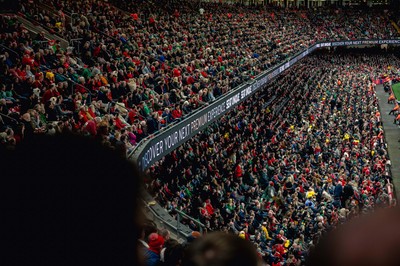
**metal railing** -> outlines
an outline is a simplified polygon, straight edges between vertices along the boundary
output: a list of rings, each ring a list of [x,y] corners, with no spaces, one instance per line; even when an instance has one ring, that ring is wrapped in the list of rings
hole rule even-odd
[[[14,54],[18,56],[18,57],[22,55],[19,54],[14,50],[10,48],[5,46],[2,44],[0,44],[0,48],[1,47]]]
[[[77,49],[77,54],[81,55],[80,54],[80,50],[81,42],[83,39],[84,38],[77,38],[73,39],[70,39],[69,42],[69,47],[72,47],[73,49],[77,48],[76,51]]]
[[[25,16],[24,14],[20,14],[17,18],[20,22],[24,24],[24,25],[30,32],[38,34],[39,30],[44,32],[45,34],[45,38],[48,40],[55,40],[60,41],[62,48],[66,48],[69,44],[68,42],[62,35],[55,32],[52,32],[53,30],[42,24],[40,22],[33,19]]]
[[[1,116],[2,117],[5,117],[17,123],[17,124],[21,122],[19,121],[18,120],[14,118],[9,116],[9,115],[4,114],[0,112],[0,117],[1,115],[0,120],[1,122],[2,120]]]
[[[185,234],[181,229],[180,231],[180,222],[178,221],[177,225],[173,225],[175,224],[167,221],[162,217],[154,210],[151,207],[145,200],[142,200],[146,209],[153,215],[153,221],[155,217],[161,225],[165,225],[169,227],[178,237],[180,236],[186,239],[189,235]]]
[[[183,217],[192,221],[197,225],[201,234],[207,233],[207,229],[205,225],[198,220],[194,218],[179,210],[175,209],[174,210],[177,214],[177,232],[179,231],[179,227],[181,219],[181,217]]]

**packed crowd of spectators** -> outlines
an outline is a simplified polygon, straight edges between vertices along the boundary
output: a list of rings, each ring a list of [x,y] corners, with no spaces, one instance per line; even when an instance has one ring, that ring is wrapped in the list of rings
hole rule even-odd
[[[388,22],[386,13],[373,11],[333,10],[311,12],[273,8],[224,5],[204,3],[200,6],[183,1],[162,1],[155,3],[148,1],[61,1],[43,0],[39,1],[21,1],[21,14],[69,41],[71,46],[63,50],[59,42],[46,39],[42,32],[34,36],[12,17],[2,16],[1,85],[4,95],[1,100],[2,125],[0,133],[8,132],[6,140],[1,140],[11,147],[31,134],[40,133],[52,134],[68,129],[97,137],[108,144],[129,152],[141,140],[169,124],[182,119],[196,109],[208,104],[226,92],[315,42],[322,39],[387,38],[395,37],[395,31]]]
[[[290,262],[300,262],[324,232],[349,219],[378,207],[397,205],[391,194],[390,165],[375,91],[375,76],[386,73],[389,65],[400,63],[398,58],[392,55],[343,54],[337,55],[314,55],[305,59],[276,80],[264,90],[225,115],[218,121],[167,156],[156,166],[151,167],[148,173],[153,179],[149,186],[157,201],[174,215],[174,209],[179,209],[205,224],[209,231],[218,230],[231,232],[253,242],[268,265],[291,265]],[[193,230],[199,230],[194,223],[186,221]],[[391,70],[398,72],[397,67]]]
[[[39,1],[21,1],[21,14],[69,41],[71,46],[63,50],[59,42],[46,39],[44,33],[32,34],[12,15],[0,15],[0,141],[3,146],[11,148],[34,134],[54,134],[71,131],[95,137],[124,154],[133,149],[138,142],[169,124],[182,119],[193,111],[212,102],[223,94],[318,41],[325,40],[392,38],[399,36],[388,20],[388,12],[329,9],[310,12],[266,7],[252,7],[203,3],[199,6],[186,1],[102,1],[74,0],[64,1],[43,0]],[[298,264],[323,232],[352,217],[378,206],[395,204],[387,190],[390,185],[389,164],[372,80],[381,75],[383,67],[398,59],[392,56],[335,56],[319,55],[306,59],[248,101],[165,158],[158,166],[151,169],[150,174],[154,179],[149,188],[155,192],[156,199],[173,214],[176,207],[203,222],[209,230],[230,231],[255,244],[259,253],[269,264],[282,262]],[[150,258],[152,244],[160,254],[167,232],[154,232],[147,235],[146,258]],[[194,231],[199,229],[195,223],[188,223]],[[51,9],[42,9],[42,3]]]

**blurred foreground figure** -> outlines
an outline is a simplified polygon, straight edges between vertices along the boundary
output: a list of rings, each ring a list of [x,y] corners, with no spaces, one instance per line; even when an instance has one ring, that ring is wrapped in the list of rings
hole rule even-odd
[[[23,143],[13,151],[0,151],[1,165],[0,206],[1,220],[0,239],[2,246],[0,265],[138,265],[138,257],[136,235],[139,214],[137,205],[140,183],[140,177],[135,166],[113,151],[90,139],[73,136],[59,136],[55,137],[35,136],[32,141]]]
[[[317,266],[321,265],[328,266],[354,266],[363,265],[376,266],[381,265],[390,266],[399,265],[400,261],[399,242],[400,244],[400,208],[393,209],[385,209],[366,216],[354,219],[332,231],[324,237],[320,241],[315,248],[310,251],[310,255],[307,264],[309,266]]]
[[[211,233],[202,238],[195,240],[189,247],[183,261],[183,266],[244,266],[242,265],[253,266],[261,265],[261,261],[253,244],[235,235],[219,232],[215,233]]]

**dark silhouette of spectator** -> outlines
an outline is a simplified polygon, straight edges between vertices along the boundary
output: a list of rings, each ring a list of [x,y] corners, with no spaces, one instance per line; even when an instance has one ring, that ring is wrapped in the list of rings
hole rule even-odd
[[[260,259],[254,246],[249,242],[235,235],[220,232],[216,233],[211,233],[201,238],[197,239],[190,245],[185,253],[182,263],[183,266],[235,266],[246,265],[255,266],[260,265]]]
[[[3,215],[1,234],[3,253],[0,260],[3,265],[17,264],[22,265],[86,265],[90,264],[103,265],[138,265],[139,259],[135,237],[142,217],[138,202],[139,192],[142,178],[134,165],[108,148],[93,140],[86,138],[69,135],[49,136],[35,135],[13,150],[0,149],[0,156],[2,163],[2,176],[0,210]]]
[[[315,247],[311,248],[310,253],[305,265],[310,266],[324,265],[329,266],[356,266],[369,265],[373,266],[384,265],[393,266],[398,264],[400,257],[397,244],[400,239],[397,228],[400,222],[400,212],[399,208],[381,210],[371,214],[354,219],[338,227],[327,234],[323,235]]]

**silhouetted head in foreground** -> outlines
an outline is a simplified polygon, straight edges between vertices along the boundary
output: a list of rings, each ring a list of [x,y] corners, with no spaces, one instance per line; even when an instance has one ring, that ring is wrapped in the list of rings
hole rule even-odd
[[[259,266],[261,261],[254,246],[251,242],[242,239],[235,235],[219,232],[217,233],[211,233],[201,238],[195,240],[189,247],[183,260],[183,266],[244,266],[242,265],[251,266]]]
[[[365,265],[376,266],[381,265],[390,266],[399,265],[400,259],[399,245],[400,241],[400,209],[397,208],[393,209],[387,209],[381,210],[363,217],[354,219],[334,230],[321,239],[315,248],[310,251],[310,255],[307,262],[307,266],[360,266]]]
[[[17,265],[137,265],[136,230],[140,214],[137,202],[141,178],[135,166],[112,151],[89,139],[75,136],[59,136],[55,137],[37,136],[32,141],[23,144],[14,151],[0,151],[1,165],[0,206],[1,220],[0,238],[3,246],[0,264],[8,266],[10,261]]]

